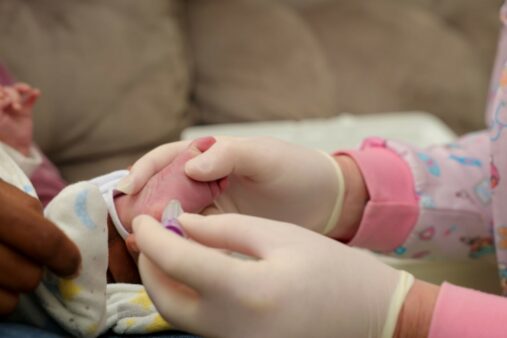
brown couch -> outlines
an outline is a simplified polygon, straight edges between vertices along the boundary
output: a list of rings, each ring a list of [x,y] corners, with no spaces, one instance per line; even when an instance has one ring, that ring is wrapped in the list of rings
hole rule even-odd
[[[308,0],[153,0],[149,1],[127,0],[0,0],[0,59],[21,79],[40,87],[44,94],[35,112],[37,142],[60,167],[68,180],[75,180],[90,177],[128,164],[155,145],[177,139],[182,129],[191,124],[333,116],[342,112],[365,113],[399,110],[425,110],[440,116],[458,132],[483,128],[482,115],[498,26],[497,13],[501,0],[355,0],[314,1]]]

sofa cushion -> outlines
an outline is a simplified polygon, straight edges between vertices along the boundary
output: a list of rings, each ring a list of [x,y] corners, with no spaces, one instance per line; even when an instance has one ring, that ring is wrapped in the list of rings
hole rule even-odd
[[[339,110],[355,113],[367,113],[399,110],[421,110],[433,113],[440,117],[456,131],[461,132],[485,128],[483,115],[490,73],[484,66],[475,46],[460,32],[450,27],[443,18],[417,4],[404,1],[381,0],[377,1],[359,1],[338,0],[303,7],[302,14],[311,26],[326,52],[337,80],[336,101]]]
[[[189,37],[195,64],[195,82],[193,86],[193,101],[201,123],[207,123],[283,119],[293,119],[330,116],[338,113],[335,108],[334,91],[334,81],[320,45],[310,31],[308,27],[291,7],[271,1],[250,0],[195,0],[189,2]]]
[[[189,85],[189,72],[180,22],[182,16],[180,1],[172,0],[139,1],[135,0],[66,0],[40,0],[34,1],[0,0],[0,32],[2,39],[0,46],[0,57],[18,78],[42,89],[43,95],[35,110],[35,136],[42,149],[59,165],[67,179],[73,180],[90,177],[128,164],[134,157],[158,144],[177,139],[181,130],[192,121],[187,112]]]
[[[471,43],[474,53],[481,58],[486,73],[490,73],[493,66],[494,56],[495,56],[500,28],[499,10],[505,0],[441,0],[437,1],[433,0],[393,0],[399,2],[416,4],[436,15],[445,21],[449,30],[459,31],[461,35]]]

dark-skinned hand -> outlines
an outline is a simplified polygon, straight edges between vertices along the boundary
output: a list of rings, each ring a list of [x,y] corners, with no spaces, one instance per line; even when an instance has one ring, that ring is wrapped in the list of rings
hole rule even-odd
[[[0,315],[6,315],[13,311],[18,303],[20,294],[29,292],[35,289],[41,280],[44,266],[59,276],[68,278],[76,276],[79,272],[81,261],[80,253],[76,245],[55,225],[44,217],[42,207],[39,201],[11,185],[0,179]]]

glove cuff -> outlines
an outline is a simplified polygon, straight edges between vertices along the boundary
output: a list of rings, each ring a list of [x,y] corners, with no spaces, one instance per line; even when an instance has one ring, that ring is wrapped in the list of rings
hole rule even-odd
[[[394,334],[400,311],[405,301],[405,299],[414,282],[414,277],[409,273],[405,271],[400,271],[400,277],[397,285],[391,297],[391,298],[384,326],[381,336],[383,338],[392,338]]]
[[[325,235],[329,234],[336,226],[340,218],[342,212],[345,194],[345,181],[343,173],[340,167],[334,158],[330,155],[322,151],[320,151],[332,164],[336,174],[337,180],[337,194],[335,204],[332,211],[329,219],[324,228],[323,233]]]

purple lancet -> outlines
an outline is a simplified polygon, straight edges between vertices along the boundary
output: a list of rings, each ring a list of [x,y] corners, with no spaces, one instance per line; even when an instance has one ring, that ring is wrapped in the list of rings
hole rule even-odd
[[[167,229],[173,232],[182,237],[186,237],[186,236],[180,224],[177,219],[183,212],[181,204],[178,200],[171,200],[166,207],[163,212],[162,219],[162,225]]]

